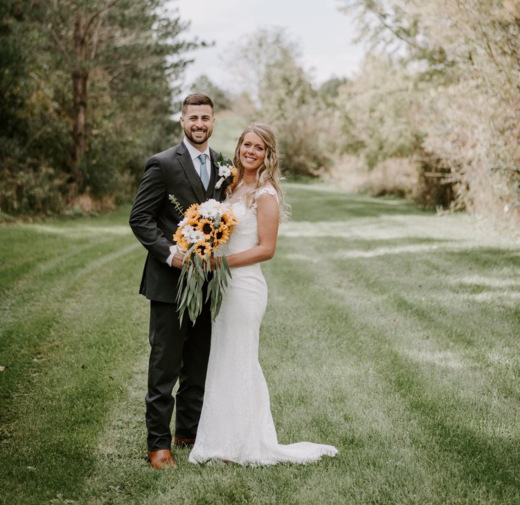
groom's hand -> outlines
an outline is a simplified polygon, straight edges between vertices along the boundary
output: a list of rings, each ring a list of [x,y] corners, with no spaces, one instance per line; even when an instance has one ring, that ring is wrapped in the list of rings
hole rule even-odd
[[[183,265],[183,256],[184,256],[181,252],[177,251],[173,257],[172,259],[171,266],[177,268],[182,269]]]

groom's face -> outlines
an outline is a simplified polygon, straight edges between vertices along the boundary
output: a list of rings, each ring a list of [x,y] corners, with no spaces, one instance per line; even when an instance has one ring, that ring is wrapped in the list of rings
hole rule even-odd
[[[195,146],[203,146],[206,144],[212,133],[215,120],[212,107],[209,105],[188,105],[180,118],[181,125],[188,140]]]

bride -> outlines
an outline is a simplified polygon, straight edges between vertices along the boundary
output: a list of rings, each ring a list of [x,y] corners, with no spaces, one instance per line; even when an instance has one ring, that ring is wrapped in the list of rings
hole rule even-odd
[[[267,301],[267,288],[259,263],[273,257],[276,246],[279,220],[284,208],[284,196],[280,187],[280,174],[275,137],[270,128],[264,125],[252,124],[246,128],[239,139],[233,162],[238,171],[238,185],[227,195],[227,202],[232,204],[238,222],[224,250],[233,273],[226,290],[220,312],[212,326],[212,336],[203,407],[195,443],[189,457],[191,463],[200,463],[212,460],[223,460],[245,465],[270,465],[284,462],[305,463],[318,460],[324,455],[334,456],[337,452],[336,447],[305,442],[283,445],[278,442],[270,408],[269,391],[258,360],[259,332]]]

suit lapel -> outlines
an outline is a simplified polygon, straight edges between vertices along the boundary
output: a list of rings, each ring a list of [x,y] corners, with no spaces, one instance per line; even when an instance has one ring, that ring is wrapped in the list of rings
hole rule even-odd
[[[177,159],[182,167],[189,182],[200,204],[205,200],[204,189],[201,180],[194,167],[192,160],[188,151],[182,142],[181,143],[178,148],[176,153]]]

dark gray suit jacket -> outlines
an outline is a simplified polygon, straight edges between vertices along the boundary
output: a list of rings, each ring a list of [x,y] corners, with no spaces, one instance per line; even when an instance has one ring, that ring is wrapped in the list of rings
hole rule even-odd
[[[225,194],[225,185],[215,190],[217,175],[217,154],[211,149],[212,172],[207,191],[205,191],[199,176],[194,167],[188,151],[182,141],[179,145],[151,157],[145,164],[145,172],[131,210],[129,223],[136,237],[148,251],[139,292],[151,300],[171,303],[175,303],[178,278],[181,270],[167,265],[166,261],[170,254],[169,246],[174,245],[173,237],[179,222],[183,217],[168,197],[173,194],[185,212],[192,203],[200,203],[210,198],[221,200]]]

